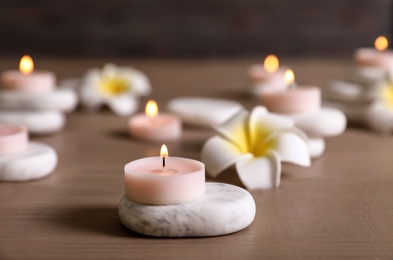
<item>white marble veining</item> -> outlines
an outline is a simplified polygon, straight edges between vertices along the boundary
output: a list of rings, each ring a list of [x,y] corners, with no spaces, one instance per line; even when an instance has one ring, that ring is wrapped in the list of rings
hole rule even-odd
[[[180,116],[185,123],[204,126],[219,125],[226,121],[237,113],[243,108],[241,104],[231,100],[209,98],[195,97],[184,97],[180,98],[176,98],[171,100],[167,105],[168,110]]]
[[[0,110],[0,123],[9,124],[23,125],[27,127],[30,133],[39,135],[46,134],[51,134],[62,130],[65,124],[65,117],[63,113],[57,110],[30,111],[18,110],[14,110],[11,109],[7,110]]]
[[[0,91],[0,108],[22,109],[31,110],[59,110],[65,112],[69,112],[75,109],[78,103],[78,99],[76,91],[70,88],[60,88],[53,91],[46,92],[42,93],[33,93],[17,91]]]
[[[54,149],[47,145],[41,143],[31,142],[26,150],[15,154],[4,156],[0,156],[0,181],[25,181],[37,179],[44,177],[52,173],[55,168],[57,164],[57,155]]]
[[[245,190],[233,185],[218,183],[206,183],[206,190],[204,196],[199,199],[192,202],[182,204],[158,206],[148,205],[144,205],[133,202],[124,196],[121,200],[119,206],[119,217],[123,224],[128,228],[138,233],[151,236],[160,237],[192,237],[215,236],[228,234],[242,230],[251,224],[255,216],[256,210],[255,202],[250,194]]]

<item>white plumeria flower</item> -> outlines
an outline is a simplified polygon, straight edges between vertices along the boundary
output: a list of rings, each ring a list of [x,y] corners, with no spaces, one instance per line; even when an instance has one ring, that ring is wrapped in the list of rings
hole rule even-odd
[[[92,69],[86,73],[80,89],[81,103],[89,109],[92,110],[97,110],[105,104],[109,106],[112,111],[121,116],[126,116],[135,112],[138,107],[138,97],[142,95],[148,95],[151,91],[150,82],[145,74],[135,69],[128,67],[118,67],[112,64],[107,64],[101,69]]]
[[[374,102],[370,106],[367,110],[366,115],[366,120],[370,125],[373,128],[383,133],[389,134],[393,132],[393,80],[389,78],[385,83],[380,90],[380,93]]]
[[[281,162],[288,162],[304,166],[310,166],[310,156],[307,142],[307,138],[303,132],[294,127],[294,121],[288,118],[274,114],[268,112],[266,108],[260,106],[254,108],[251,113],[244,110],[240,112],[223,124],[215,127],[220,135],[210,138],[204,145],[202,149],[202,161],[205,163],[208,174],[212,177],[216,177],[224,170],[232,165],[236,164],[236,169],[242,183],[249,189],[266,189],[275,187],[279,187],[281,175]]]

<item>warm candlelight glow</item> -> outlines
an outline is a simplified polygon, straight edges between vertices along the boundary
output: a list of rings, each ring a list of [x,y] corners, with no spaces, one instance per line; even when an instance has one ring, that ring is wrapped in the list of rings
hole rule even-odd
[[[277,57],[277,56],[271,54],[266,57],[264,61],[264,66],[265,70],[269,72],[269,73],[273,73],[277,71],[279,67],[279,61]]]
[[[34,65],[33,61],[31,57],[27,55],[26,55],[22,57],[20,61],[19,68],[21,72],[22,73],[26,75],[31,73],[34,69]]]
[[[284,75],[284,78],[287,83],[290,84],[294,83],[295,79],[295,78],[294,74],[292,70],[287,70]]]
[[[145,114],[149,117],[156,117],[158,113],[158,108],[157,103],[153,100],[149,100],[146,105],[145,110]]]
[[[379,36],[375,41],[374,45],[377,50],[379,51],[383,51],[387,49],[388,47],[388,41],[386,37],[384,36]]]
[[[163,144],[160,151],[160,156],[163,157],[167,157],[168,155],[168,150],[166,145],[164,144]]]

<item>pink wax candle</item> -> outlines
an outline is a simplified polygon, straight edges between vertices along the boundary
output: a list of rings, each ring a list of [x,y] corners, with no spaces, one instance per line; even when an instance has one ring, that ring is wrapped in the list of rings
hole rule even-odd
[[[185,158],[175,157],[168,157],[167,147],[162,145],[160,157],[148,157],[133,161],[125,165],[125,192],[128,199],[142,204],[157,205],[163,205],[178,204],[196,200],[204,194],[205,188],[205,168],[204,164],[198,161]]]
[[[28,133],[26,127],[17,125],[0,125],[0,156],[10,155],[16,153],[20,152],[26,149],[28,145]]]
[[[293,88],[294,80],[294,75],[292,70],[288,70],[285,74],[285,78],[288,83],[290,87],[285,90],[269,90],[263,91],[261,97],[262,105],[266,107],[269,111],[277,113],[294,113],[315,112],[319,111],[321,106],[321,92],[319,88],[310,86],[308,87],[297,87]]]
[[[128,122],[128,129],[131,136],[145,140],[156,142],[172,141],[176,140],[180,138],[182,133],[182,125],[181,121],[179,117],[173,114],[167,113],[158,113],[158,108],[156,102],[150,100],[146,105],[145,114],[138,114],[130,118]]]
[[[393,68],[393,51],[387,50],[388,42],[387,38],[383,36],[379,36],[375,41],[374,46],[376,48],[360,48],[356,50],[354,55],[356,64],[361,66],[378,67],[385,69]]]
[[[279,67],[279,62],[278,58],[274,55],[268,55],[265,59],[263,65],[258,64],[250,67],[248,71],[248,76],[251,82],[255,87],[261,84],[267,86],[271,85],[276,87],[285,85],[284,75],[285,69]]]
[[[19,71],[13,70],[8,71],[4,71],[0,76],[0,80],[2,88],[9,90],[21,91],[30,92],[43,92],[52,90],[54,88],[56,79],[54,73],[47,71],[34,71],[34,64],[32,59],[28,56],[23,56],[20,62]]]

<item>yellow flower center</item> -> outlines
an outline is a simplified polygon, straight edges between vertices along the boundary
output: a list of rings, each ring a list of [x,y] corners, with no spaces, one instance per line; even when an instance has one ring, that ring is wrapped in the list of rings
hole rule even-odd
[[[263,125],[258,125],[253,129],[248,129],[248,127],[243,125],[238,125],[240,126],[234,129],[234,135],[233,135],[236,139],[237,148],[238,147],[242,153],[252,153],[256,157],[263,157],[267,155],[270,150],[275,148],[277,144],[277,141],[275,137],[268,137],[272,133],[269,128]]]
[[[118,77],[108,77],[108,76],[102,78],[99,84],[99,89],[102,94],[109,96],[113,96],[121,94],[126,92],[130,90],[131,86],[130,86],[128,81],[124,78]]]
[[[382,92],[382,98],[389,107],[393,109],[393,83],[390,83],[383,87]]]

